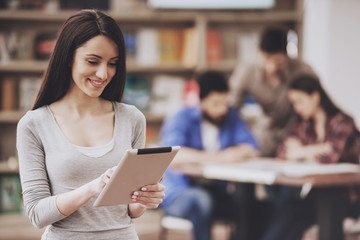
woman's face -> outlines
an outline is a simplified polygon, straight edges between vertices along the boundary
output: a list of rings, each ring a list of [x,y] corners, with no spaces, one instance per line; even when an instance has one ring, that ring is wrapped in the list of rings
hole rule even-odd
[[[119,58],[117,45],[109,38],[103,35],[99,35],[84,43],[83,45],[76,49],[72,67],[72,73],[73,83],[71,86],[71,91],[79,91],[88,96],[93,97],[99,97],[116,73],[117,66],[117,62]]]
[[[266,73],[266,74],[273,75],[277,74],[285,67],[287,60],[288,59],[286,54],[281,52],[273,53],[271,53],[261,52],[261,57],[262,67]]]
[[[304,91],[291,89],[288,93],[288,97],[290,102],[291,102],[296,113],[301,116],[302,119],[306,120],[313,117],[320,106],[320,96],[318,92],[314,92],[310,94],[309,94],[305,92]]]
[[[201,101],[201,105],[202,111],[206,114],[215,122],[221,122],[226,115],[228,111],[228,92],[219,92],[213,91],[207,96],[203,99]]]

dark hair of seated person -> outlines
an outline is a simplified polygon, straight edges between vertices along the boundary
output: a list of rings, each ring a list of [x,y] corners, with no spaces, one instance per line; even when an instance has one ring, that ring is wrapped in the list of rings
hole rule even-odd
[[[287,31],[281,28],[267,28],[262,34],[260,42],[260,50],[266,53],[277,53],[281,52],[282,53],[287,53],[286,47],[287,49]]]
[[[229,91],[229,87],[227,81],[225,77],[221,72],[215,71],[207,71],[197,76],[197,81],[199,85],[200,91],[200,99],[204,99],[206,97],[212,92],[227,92]]]
[[[318,92],[320,96],[320,103],[321,107],[325,110],[328,116],[333,116],[340,112],[344,114],[333,102],[325,91],[320,82],[316,77],[309,75],[297,75],[293,80],[288,89],[292,89],[302,91],[308,94],[311,94],[315,92]]]

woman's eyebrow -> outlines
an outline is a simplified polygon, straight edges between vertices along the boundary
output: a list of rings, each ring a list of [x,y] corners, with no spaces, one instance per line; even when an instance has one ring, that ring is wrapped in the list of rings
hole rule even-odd
[[[86,54],[86,56],[91,56],[96,57],[100,59],[104,59],[100,56],[95,54]],[[118,56],[110,58],[112,60],[117,59],[120,57]]]

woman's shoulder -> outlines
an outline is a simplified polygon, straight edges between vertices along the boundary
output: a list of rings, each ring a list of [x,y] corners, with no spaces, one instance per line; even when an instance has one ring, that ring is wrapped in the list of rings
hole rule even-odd
[[[47,117],[47,106],[44,106],[37,109],[27,111],[23,117],[19,120],[18,125],[19,126],[33,125],[42,124],[46,121]]]
[[[353,118],[343,113],[340,112],[331,117],[330,121],[334,123],[343,123],[354,124],[354,122]]]
[[[329,124],[332,129],[344,129],[342,130],[349,129],[355,129],[356,127],[354,120],[352,117],[340,112],[333,116],[329,119]]]
[[[145,118],[144,114],[137,108],[133,105],[131,105],[119,102],[113,102],[114,107],[116,115],[117,114],[121,114],[121,115],[125,114],[129,117],[134,118]]]

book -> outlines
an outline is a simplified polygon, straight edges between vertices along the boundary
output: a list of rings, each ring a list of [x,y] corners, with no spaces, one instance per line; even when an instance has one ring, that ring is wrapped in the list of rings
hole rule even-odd
[[[192,28],[187,28],[183,30],[183,44],[181,58],[182,65],[185,67],[194,67],[198,64],[199,58],[199,35],[195,28],[191,27]]]
[[[34,44],[35,44],[34,50],[35,52],[35,58],[39,60],[46,60],[50,58],[50,56],[54,49],[56,43],[56,39],[57,37],[56,33],[48,32],[46,33],[40,33],[36,35]]]
[[[33,105],[36,99],[36,98],[41,86],[41,78],[35,77],[24,77],[20,79],[19,86],[19,110],[26,111],[32,108]]]
[[[144,76],[138,75],[129,75],[126,77],[126,81],[124,93],[124,102],[128,104],[135,105],[139,110],[143,111],[147,109],[149,104],[150,98],[150,85],[148,81]]]
[[[154,66],[158,65],[159,61],[158,46],[158,33],[156,29],[150,28],[142,28],[137,31],[136,36],[136,43],[137,41],[136,50],[136,55],[135,60],[138,65],[143,66]]]
[[[181,77],[174,76],[170,75],[158,75],[154,77],[152,82],[151,95],[152,96],[149,111],[155,115],[165,116],[170,115],[176,112],[181,109],[184,105],[184,94],[185,80]]]
[[[7,61],[15,59],[17,54],[18,37],[18,33],[15,31],[11,31],[9,32],[0,32],[0,60],[3,62],[7,62]]]
[[[158,143],[158,133],[159,129],[157,129],[153,126],[147,124],[146,129],[146,144],[145,142],[146,147],[153,147],[157,145]]]
[[[230,28],[225,28],[221,30],[221,38],[223,55],[223,59],[229,62],[236,62],[237,60],[237,51],[236,53],[237,45],[237,40],[238,32]]]
[[[160,29],[159,32],[159,52],[160,62],[162,65],[177,64],[182,61],[181,60],[182,47],[183,43],[182,36],[182,31],[175,29]]]
[[[16,109],[16,101],[17,97],[16,92],[16,82],[14,78],[10,77],[6,77],[1,80],[1,87],[0,85],[1,91],[1,100],[0,98],[1,105],[0,110],[3,111],[11,111]]]
[[[219,63],[222,59],[223,57],[222,52],[223,54],[221,38],[220,33],[218,30],[214,29],[209,29],[207,32],[207,40],[206,38],[207,46],[207,61],[210,65],[214,65]]]
[[[7,175],[1,175],[0,178],[0,213],[20,212],[22,208],[21,188],[19,176],[16,174],[9,174]]]
[[[17,59],[24,60],[32,60],[34,57],[34,46],[35,36],[36,34],[32,31],[22,31],[22,32],[18,34],[17,53]]]
[[[200,101],[200,89],[198,84],[196,80],[187,80],[185,86],[184,100],[185,106],[190,107],[194,107],[198,105]]]
[[[127,62],[132,64],[135,63],[136,51],[136,35],[135,31],[127,31],[125,32],[124,33],[124,38],[126,49],[126,60]]]
[[[239,33],[238,40],[238,47],[237,52],[238,60],[239,62],[248,63],[252,63],[256,61],[258,56],[259,42],[259,35],[257,32],[253,31],[249,31],[247,32],[243,32]]]

